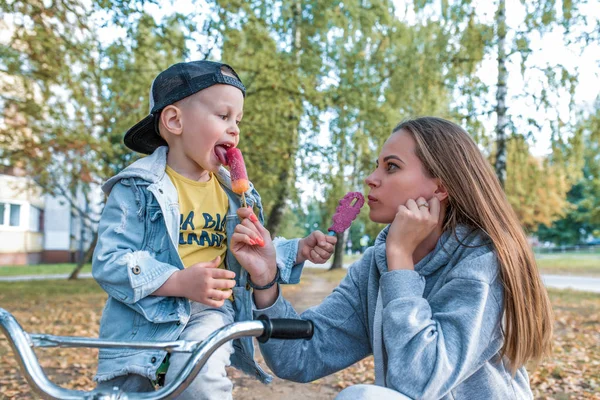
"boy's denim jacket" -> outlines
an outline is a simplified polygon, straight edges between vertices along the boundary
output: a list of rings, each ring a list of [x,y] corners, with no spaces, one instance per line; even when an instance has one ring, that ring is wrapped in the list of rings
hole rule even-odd
[[[175,272],[184,268],[177,250],[180,216],[177,191],[165,172],[168,147],[160,147],[151,155],[137,161],[106,182],[102,189],[109,196],[99,224],[97,245],[94,253],[92,273],[97,282],[109,294],[100,323],[100,338],[118,341],[172,341],[178,338],[190,318],[190,301],[184,298],[151,296]],[[130,373],[138,374],[152,379],[167,352],[154,350],[102,349],[99,354],[97,381],[104,381]],[[248,275],[228,250],[226,257],[227,268],[236,273],[236,285],[233,289],[235,321],[252,320],[252,293],[247,283]],[[280,283],[298,283],[303,264],[295,265],[298,240],[278,239],[274,241],[277,254],[277,264],[280,271]],[[265,373],[254,360],[254,347],[251,337],[234,340],[234,353],[231,360],[233,365],[266,383],[273,378]],[[235,227],[239,222],[236,211],[240,206],[240,198],[232,191],[229,172],[222,167],[216,176],[229,198],[229,208],[226,220],[227,241],[228,247]],[[252,205],[262,224],[263,214],[260,197],[252,185],[246,196],[247,205]]]

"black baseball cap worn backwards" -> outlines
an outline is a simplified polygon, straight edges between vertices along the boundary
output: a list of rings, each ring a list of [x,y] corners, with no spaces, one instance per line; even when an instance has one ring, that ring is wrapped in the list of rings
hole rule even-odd
[[[165,107],[183,99],[211,86],[218,84],[227,84],[240,89],[245,97],[245,88],[239,77],[229,65],[211,61],[201,60],[174,64],[157,76],[152,83],[149,96],[150,104],[150,114],[136,124],[125,133],[124,142],[127,147],[139,153],[150,154],[158,147],[167,145],[166,141],[160,136],[158,129],[158,118],[161,112]],[[234,76],[226,75],[222,72],[228,73]]]

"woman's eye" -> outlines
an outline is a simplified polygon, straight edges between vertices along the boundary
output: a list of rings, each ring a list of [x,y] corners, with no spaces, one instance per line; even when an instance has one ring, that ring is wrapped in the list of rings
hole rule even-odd
[[[392,171],[396,169],[398,169],[400,168],[396,165],[392,163],[388,163],[390,164],[387,164],[386,169],[388,171]]]
[[[223,120],[225,120],[229,117],[226,115],[220,115],[220,118]]]
[[[241,122],[242,121],[237,120],[236,122],[236,126],[237,124],[239,126]]]

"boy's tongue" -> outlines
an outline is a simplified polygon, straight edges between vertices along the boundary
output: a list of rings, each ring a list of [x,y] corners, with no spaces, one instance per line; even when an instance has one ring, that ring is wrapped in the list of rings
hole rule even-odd
[[[217,157],[221,164],[226,165],[227,165],[227,160],[226,155],[227,149],[226,147],[221,145],[217,145],[216,147],[215,145],[214,151]]]

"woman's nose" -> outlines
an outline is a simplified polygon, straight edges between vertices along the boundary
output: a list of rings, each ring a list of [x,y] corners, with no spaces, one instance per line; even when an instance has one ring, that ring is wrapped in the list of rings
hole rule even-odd
[[[378,186],[379,182],[376,178],[375,176],[375,172],[373,172],[365,179],[365,183],[370,187],[373,188]]]

